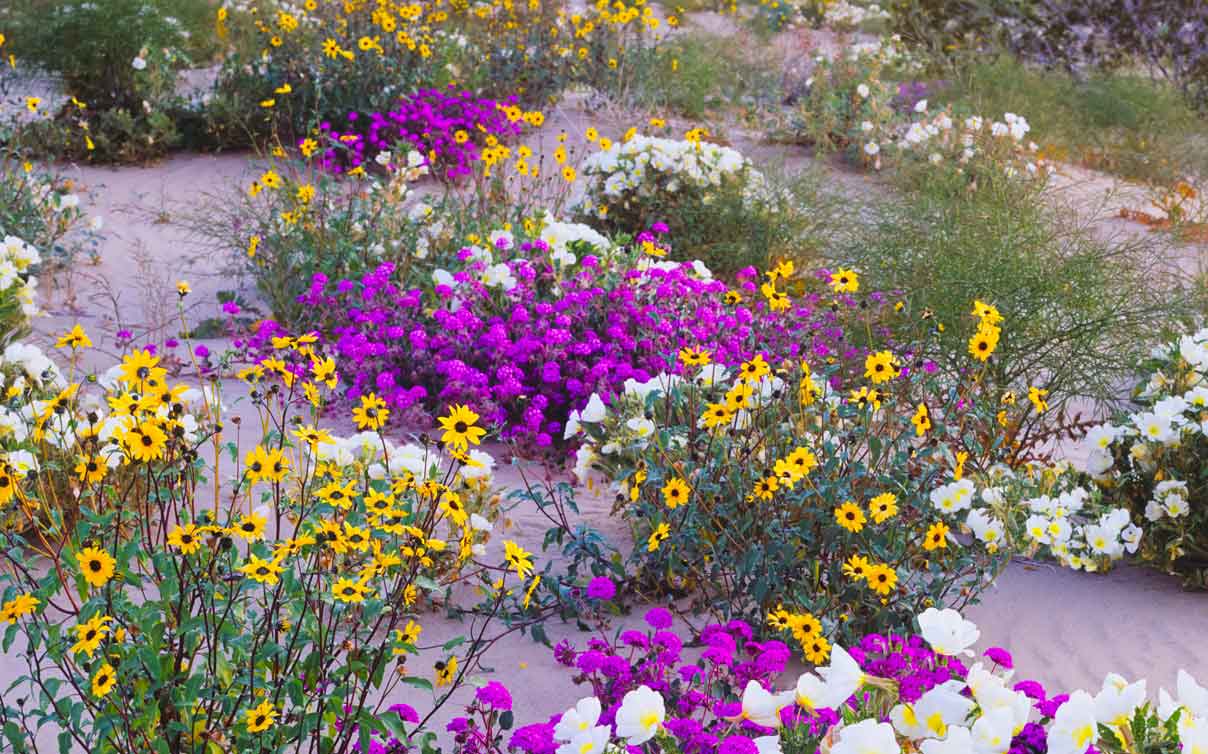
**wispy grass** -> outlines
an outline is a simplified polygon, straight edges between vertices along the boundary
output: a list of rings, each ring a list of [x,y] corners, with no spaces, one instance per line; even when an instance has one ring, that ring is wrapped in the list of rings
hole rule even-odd
[[[739,31],[737,37],[724,37],[702,31],[693,31],[680,34],[659,47],[656,53],[641,62],[642,68],[634,78],[634,85],[628,97],[636,107],[696,120],[735,111],[753,111],[778,103],[781,97],[781,60],[769,46],[756,43],[754,35],[748,31]]]
[[[1048,388],[1054,409],[1074,397],[1112,404],[1125,396],[1136,364],[1160,332],[1190,312],[1181,282],[1166,267],[1157,239],[1105,239],[1094,233],[1090,219],[1055,204],[1056,198],[1001,184],[964,196],[941,191],[918,190],[868,205],[861,225],[830,253],[837,261],[859,268],[865,276],[862,285],[903,291],[911,317],[931,316],[952,359],[946,366],[955,372],[973,365],[965,346],[976,325],[970,305],[975,298],[997,305],[1004,317],[1003,336],[987,377],[1003,388],[1024,389],[1030,384]]]

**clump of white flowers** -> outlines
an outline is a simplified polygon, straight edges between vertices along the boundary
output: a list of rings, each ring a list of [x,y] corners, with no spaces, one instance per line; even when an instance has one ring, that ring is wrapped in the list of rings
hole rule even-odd
[[[948,165],[961,172],[976,168],[994,168],[1009,177],[1047,178],[1052,169],[1048,162],[1039,156],[1036,143],[1024,140],[1032,128],[1024,116],[1006,112],[1000,120],[989,120],[977,114],[957,120],[949,108],[933,112],[928,110],[928,100],[922,99],[913,107],[913,114],[919,118],[900,128],[891,138],[904,157],[926,161],[934,165]]]
[[[998,465],[977,481],[966,477],[939,485],[930,495],[930,501],[938,515],[963,523],[965,530],[992,551],[1007,547],[1012,551],[1031,556],[1043,554],[1074,570],[1103,571],[1125,555],[1135,553],[1141,543],[1142,529],[1132,521],[1128,510],[1107,503],[1100,492],[1082,485],[1075,469],[1066,461],[1048,466],[1029,465],[1017,472]]]
[[[33,274],[33,269],[43,261],[37,249],[17,236],[4,234],[3,243],[0,247],[0,297],[14,297],[24,317],[28,318],[37,314],[39,310],[36,303],[37,279]]]
[[[839,29],[853,29],[866,22],[888,19],[890,14],[878,4],[874,3],[870,4],[866,7],[851,4],[845,0],[836,0],[826,5],[823,15],[823,21],[828,26]]]
[[[1208,329],[1199,329],[1153,350],[1145,368],[1146,378],[1135,392],[1136,409],[1118,414],[1111,420],[1089,430],[1083,440],[1084,469],[1109,493],[1131,508],[1133,515],[1145,528],[1148,546],[1142,550],[1143,556],[1202,585],[1208,574],[1192,564],[1187,568],[1181,560],[1187,553],[1202,552],[1208,545],[1208,506],[1199,481],[1208,451]]]
[[[654,196],[679,193],[692,189],[706,193],[720,188],[728,181],[742,181],[749,192],[757,191],[763,184],[762,177],[742,154],[731,148],[713,144],[696,137],[680,140],[637,135],[627,140],[611,144],[608,149],[593,153],[582,163],[581,172],[589,180],[587,200],[600,218],[606,217],[612,205],[646,200]]]

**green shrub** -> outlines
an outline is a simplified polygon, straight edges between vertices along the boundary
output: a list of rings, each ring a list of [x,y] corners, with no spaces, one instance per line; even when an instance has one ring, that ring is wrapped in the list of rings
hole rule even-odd
[[[678,35],[653,48],[645,55],[629,54],[625,63],[636,69],[629,91],[617,92],[621,99],[637,107],[663,114],[675,114],[698,122],[714,112],[738,109],[752,111],[779,105],[781,98],[781,62],[769,46],[759,45],[739,32],[738,37],[723,37],[701,31]]]
[[[999,353],[987,377],[1002,391],[1024,391],[1033,385],[1049,390],[1048,402],[1056,413],[1074,396],[1110,404],[1117,401],[1145,350],[1146,337],[1184,312],[1186,299],[1179,284],[1166,270],[1152,241],[1107,241],[1097,238],[1087,221],[1032,185],[1008,180],[986,183],[973,193],[949,181],[919,182],[901,197],[865,207],[861,214],[866,223],[835,248],[834,259],[861,271],[872,287],[904,291],[915,315],[927,317],[941,330],[946,354],[961,355],[976,328],[966,303],[977,298],[1000,307],[1006,320]],[[959,356],[941,367],[956,375],[962,370]]]
[[[279,160],[261,175],[250,191],[238,188],[208,198],[204,210],[180,221],[200,237],[212,238],[218,247],[234,255],[234,267],[251,277],[273,316],[287,325],[311,329],[317,324],[307,319],[307,308],[296,299],[310,288],[313,275],[323,274],[334,280],[357,276],[381,262],[402,254],[410,255],[416,248],[419,226],[409,218],[404,205],[407,181],[401,176],[389,185],[345,183],[326,173]]]
[[[681,358],[702,366],[698,379],[663,376],[631,386],[604,411],[593,412],[590,403],[580,420],[588,441],[578,452],[576,472],[582,478],[602,477],[620,485],[614,509],[633,528],[635,543],[631,556],[641,588],[662,595],[693,595],[693,604],[722,618],[740,617],[793,631],[810,661],[825,653],[826,639],[846,642],[854,631],[892,631],[908,624],[911,612],[929,605],[963,605],[975,598],[1005,561],[1006,550],[951,539],[945,517],[981,503],[966,493],[950,510],[937,506],[933,492],[940,487],[957,492],[973,486],[962,474],[987,469],[1005,456],[994,414],[998,401],[971,377],[953,387],[900,359],[900,352],[880,351],[845,367],[841,362],[813,372],[797,363],[767,364],[760,355],[732,375],[689,352]],[[874,296],[838,315],[832,326],[850,330],[878,329],[884,317],[895,317],[889,302]]]
[[[0,27],[8,28],[12,52],[21,63],[59,76],[69,100],[49,119],[35,120],[17,136],[22,145],[38,153],[64,158],[100,161],[141,161],[161,156],[179,142],[171,111],[181,105],[176,90],[178,72],[214,50],[206,43],[210,10],[207,3],[182,0],[18,0],[0,14]]]

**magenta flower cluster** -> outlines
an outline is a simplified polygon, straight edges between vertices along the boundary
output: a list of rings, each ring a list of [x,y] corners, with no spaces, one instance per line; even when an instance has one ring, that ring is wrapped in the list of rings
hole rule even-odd
[[[600,725],[612,726],[626,693],[644,685],[661,694],[667,710],[664,726],[682,754],[754,754],[754,738],[770,735],[816,742],[841,719],[843,710],[820,709],[810,713],[793,704],[780,711],[780,732],[743,719],[740,696],[752,680],[773,692],[784,687],[793,652],[780,640],[758,641],[754,627],[740,620],[705,626],[693,642],[672,630],[676,620],[667,608],[653,607],[644,614],[644,630],[623,630],[611,638],[593,635],[580,650],[564,639],[552,650],[555,661],[575,674],[575,682],[590,687],[582,694],[594,696],[601,704]],[[453,718],[446,728],[454,737],[454,754],[556,754],[559,747],[553,733],[561,715],[513,729],[512,694],[502,683],[492,680],[478,689],[463,716]],[[965,679],[969,669],[957,658],[936,654],[920,635],[867,634],[847,651],[868,675],[897,681],[901,701],[914,703],[924,693],[948,681]],[[1013,739],[1008,754],[1047,754],[1047,727],[1069,695],[1048,696],[1038,681],[1018,681],[1013,688],[1032,699],[1040,719],[1027,723]],[[415,750],[415,742],[374,735],[370,742],[371,754],[401,754]],[[1002,648],[990,648],[982,656],[992,668],[1012,669],[1012,656]],[[414,708],[396,704],[384,714],[397,714],[405,724],[419,721]],[[847,699],[846,706],[856,712],[872,698],[867,691]],[[595,590],[607,591],[609,586],[597,582]]]
[[[569,275],[557,275],[544,242],[537,240],[498,249],[517,284],[508,291],[481,282],[486,263],[463,255],[464,267],[453,275],[455,286],[437,285],[432,291],[397,286],[393,264],[384,264],[357,280],[331,281],[319,274],[300,300],[313,309],[339,365],[350,398],[373,392],[387,401],[396,416],[422,423],[451,403],[465,403],[502,431],[501,436],[547,448],[560,440],[570,411],[582,408],[593,392],[606,397],[621,391],[626,380],[646,381],[661,372],[688,373],[676,358],[680,348],[696,346],[711,351],[714,362],[733,367],[759,353],[772,363],[788,358],[861,360],[864,350],[848,342],[846,328],[864,317],[874,323],[887,299],[879,293],[835,296],[825,289],[798,298],[789,312],[772,312],[758,291],[760,279],[753,267],[740,272],[737,289],[743,300],[728,304],[726,284],[694,275],[691,267],[642,270],[586,255]],[[268,320],[247,343],[253,353],[266,347],[283,329]]]
[[[705,626],[700,636],[701,651],[685,652],[685,641],[671,629],[674,617],[664,608],[653,608],[644,615],[648,630],[624,630],[614,639],[593,637],[580,652],[565,641],[554,647],[556,661],[577,673],[577,678],[591,687],[589,693],[601,701],[602,712],[599,725],[612,725],[625,693],[644,685],[662,694],[667,707],[666,730],[674,736],[683,754],[715,754],[722,751],[740,752],[757,737],[776,732],[748,721],[734,725],[732,720],[742,717],[738,700],[748,682],[754,680],[770,688],[787,667],[793,652],[778,640],[756,641],[753,627],[739,620]],[[518,728],[509,741],[512,750],[532,754],[552,754],[559,748],[552,735],[559,716],[546,722]],[[808,726],[818,736],[839,719],[833,711],[824,710],[813,716],[789,707],[781,714],[785,725]]]
[[[423,89],[401,100],[388,112],[348,113],[343,124],[325,121],[320,124],[322,150],[317,155],[318,162],[326,170],[337,172],[371,163],[378,154],[395,149],[397,145],[406,145],[423,153],[436,171],[445,178],[456,179],[471,173],[486,137],[490,135],[502,142],[518,137],[522,131],[523,121],[511,121],[502,108],[515,105],[515,97],[502,101],[479,97],[451,86],[445,89]]]
[[[684,649],[686,642],[670,630],[673,624],[671,612],[655,607],[645,615],[648,631],[623,630],[615,639],[592,638],[581,652],[565,641],[553,649],[556,661],[576,673],[576,681],[590,685],[590,693],[601,702],[601,725],[612,725],[625,693],[643,684],[661,693],[667,705],[666,730],[673,735],[684,754],[734,753],[754,751],[753,738],[777,733],[741,718],[741,693],[751,679],[771,690],[783,688],[783,675],[792,654],[787,646],[777,641],[756,642],[751,626],[741,621],[709,625],[701,633],[691,661]],[[935,654],[921,636],[868,634],[848,651],[867,674],[898,681],[902,701],[915,702],[923,693],[950,680],[964,680],[969,670],[959,659]],[[1039,682],[1027,680],[1016,683],[1014,689],[1032,698],[1041,720],[1026,725],[1012,740],[1009,754],[1046,754],[1047,746],[1046,726],[1069,695],[1048,698]],[[782,737],[794,731],[815,739],[840,720],[840,710],[819,710],[811,714],[792,704],[781,712]],[[511,751],[529,754],[554,754],[558,746],[552,735],[560,714],[547,721],[518,728],[507,743]],[[1002,648],[990,648],[984,655],[989,664],[1011,669],[1011,655]],[[856,711],[868,698],[859,694],[846,701]]]

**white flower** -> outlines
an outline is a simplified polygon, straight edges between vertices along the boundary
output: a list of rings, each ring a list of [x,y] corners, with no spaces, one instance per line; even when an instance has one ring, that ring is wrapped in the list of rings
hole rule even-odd
[[[1171,496],[1166,498],[1163,508],[1166,514],[1173,518],[1178,518],[1186,515],[1189,511],[1189,506],[1186,499],[1178,496]]]
[[[1143,412],[1132,416],[1133,423],[1143,439],[1147,441],[1166,443],[1173,441],[1177,436],[1173,429],[1169,420],[1151,412]]]
[[[495,460],[489,453],[476,449],[470,449],[467,454],[469,462],[462,466],[460,473],[464,479],[483,479],[489,481],[493,474]]]
[[[1117,539],[1118,533],[1098,524],[1090,524],[1083,528],[1083,537],[1093,553],[1110,556],[1113,560],[1123,555],[1123,545]]]
[[[683,379],[677,375],[662,373],[644,382],[638,382],[632,378],[627,379],[623,384],[625,394],[635,396],[644,402],[652,393],[660,393],[667,394],[681,383]]]
[[[1114,466],[1114,459],[1110,452],[1099,450],[1092,450],[1088,454],[1084,464],[1085,472],[1094,477],[1101,477]]]
[[[616,715],[616,732],[618,736],[625,739],[630,746],[639,746],[654,737],[665,719],[665,708],[662,696],[643,684],[638,688],[630,691],[623,697],[621,705]]]
[[[974,724],[971,732],[974,745],[971,750],[979,754],[1002,754],[1009,749],[1014,732],[1016,721],[1011,709],[1004,707],[985,711]],[[949,735],[951,739],[951,728]]]
[[[1084,443],[1092,450],[1107,450],[1112,443],[1120,436],[1120,429],[1110,424],[1105,424],[1094,427],[1090,430],[1084,439]]]
[[[603,475],[592,466],[600,459],[594,448],[591,444],[584,443],[576,452],[575,462],[573,472],[580,484],[592,489],[604,483]]]
[[[634,417],[626,421],[626,427],[632,431],[640,438],[645,438],[653,434],[656,428],[654,422],[644,417]]]
[[[1119,674],[1109,673],[1104,680],[1102,688],[1094,699],[1094,715],[1096,720],[1104,724],[1120,727],[1126,726],[1136,710],[1146,699],[1146,680],[1141,680],[1131,684]]]
[[[514,276],[509,266],[505,263],[498,263],[488,267],[483,271],[482,278],[483,284],[488,287],[497,287],[501,288],[505,291],[511,291],[517,286],[518,282]]]
[[[554,739],[563,742],[568,742],[596,726],[602,709],[599,700],[594,697],[587,697],[578,701],[575,706],[565,711],[554,729]]]
[[[408,472],[415,475],[422,475],[429,460],[425,449],[415,444],[409,443],[391,450],[387,464],[388,471],[393,475]]]
[[[1159,691],[1159,714],[1163,719],[1167,719],[1177,710],[1181,708],[1187,713],[1200,717],[1208,717],[1208,688],[1199,685],[1191,675],[1181,668],[1177,673],[1176,684],[1177,700],[1172,698],[1164,688]]]
[[[923,741],[920,745],[920,751],[924,754],[969,754],[979,750],[974,747],[973,739],[968,728],[961,726],[953,726],[948,728],[947,735],[943,740],[930,739]]]
[[[559,746],[556,750],[557,754],[602,754],[608,747],[611,731],[608,726],[596,726],[580,733],[570,741]]]
[[[1180,338],[1178,348],[1180,356],[1198,370],[1203,371],[1204,367],[1208,365],[1208,345],[1198,335],[1194,336],[1185,335]],[[1158,358],[1164,358],[1166,354],[1161,354]]]
[[[40,467],[36,457],[30,452],[26,450],[16,450],[11,452],[7,456],[7,461],[10,467],[16,472],[18,477],[25,477],[30,471],[37,472]]]
[[[933,491],[930,495],[931,503],[944,513],[955,513],[970,507],[975,489],[973,482],[967,478],[949,483]]]
[[[581,423],[580,425],[581,413],[577,410],[571,410],[564,428],[563,440],[569,439],[577,434],[581,431]]]
[[[1151,499],[1146,504],[1144,511],[1145,518],[1151,522],[1155,522],[1161,520],[1166,513],[1162,504],[1155,500]]]
[[[921,635],[931,646],[934,651],[941,655],[973,654],[969,648],[980,638],[980,631],[974,623],[963,618],[956,610],[950,609],[938,610],[932,606],[918,616]]]
[[[1095,715],[1093,699],[1084,691],[1078,690],[1058,709],[1048,734],[1048,750],[1050,754],[1084,754],[1087,748],[1098,740],[1097,721]]]
[[[855,660],[843,647],[833,644],[829,665],[817,669],[818,673],[825,682],[827,690],[824,707],[836,709],[860,689],[867,677]]]
[[[1002,523],[989,514],[983,509],[971,509],[966,519],[966,524],[978,539],[984,543],[996,545],[1003,540],[1004,530]]]
[[[1189,404],[1183,398],[1176,396],[1169,396],[1156,402],[1153,407],[1154,414],[1175,424],[1181,423],[1183,419],[1182,413],[1187,409]]]
[[[831,747],[831,754],[900,754],[901,750],[897,742],[892,725],[869,719],[843,728],[835,745]]]
[[[959,685],[946,683],[928,691],[912,704],[898,704],[890,711],[890,718],[894,727],[900,734],[917,740],[929,737],[945,737],[949,725],[955,725],[964,721],[975,706],[974,702],[960,693]]]
[[[879,145],[875,142],[869,142],[864,145],[864,151],[867,155],[872,156],[879,154],[880,150]]]
[[[595,423],[602,422],[606,416],[607,409],[601,398],[597,393],[593,393],[590,397],[587,404],[580,414],[580,421]]]
[[[1189,716],[1179,720],[1179,736],[1184,754],[1203,754],[1208,751],[1208,719],[1197,716]]]
[[[711,387],[715,385],[723,384],[729,381],[729,373],[727,368],[720,364],[715,363],[702,367],[698,373],[695,379],[698,383],[705,387]]]
[[[1142,529],[1137,525],[1130,523],[1121,531],[1120,536],[1125,549],[1128,553],[1132,554],[1136,552],[1139,546],[1142,534]]]
[[[755,738],[754,742],[757,748],[758,754],[783,754],[780,745],[779,736],[775,735],[763,736]]]
[[[763,727],[772,728],[780,727],[780,710],[793,703],[793,691],[774,694],[768,691],[756,680],[750,680],[744,690],[741,701],[742,705],[741,717]]]
[[[870,89],[866,84],[862,83],[857,86],[857,91],[858,95],[862,98],[867,98],[870,94]]]
[[[147,66],[147,62],[144,58],[140,56],[136,56],[131,63],[132,67],[136,70],[143,71]]]
[[[918,101],[914,107],[914,112],[919,114],[926,112],[928,105],[928,99],[922,99]]]

